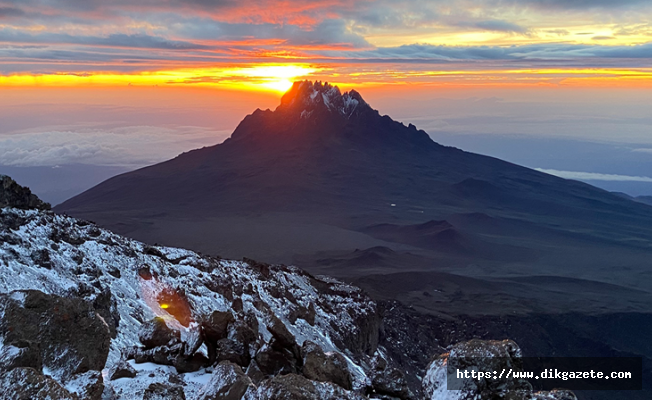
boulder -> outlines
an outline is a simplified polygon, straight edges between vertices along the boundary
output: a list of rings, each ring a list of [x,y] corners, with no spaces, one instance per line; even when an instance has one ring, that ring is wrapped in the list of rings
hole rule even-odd
[[[78,298],[65,298],[32,290],[11,292],[7,295],[0,296],[0,304],[4,310],[4,315],[0,322],[0,331],[3,335],[5,346],[10,345],[19,348],[29,348],[15,360],[15,367],[21,364],[36,367],[40,364],[36,352],[39,353],[42,365],[57,373],[61,379],[67,379],[72,375],[94,370],[99,371],[103,369],[107,359],[110,343],[110,332],[107,325],[94,309],[91,303]]]
[[[267,328],[275,340],[275,343],[282,348],[290,350],[295,356],[299,357],[299,348],[296,342],[295,338],[282,321],[275,315],[271,313],[270,318],[270,322],[267,326]]]
[[[10,344],[6,344],[0,348],[0,371],[9,371],[15,368],[24,367],[33,368],[38,371],[42,371],[42,366],[41,351],[38,343],[36,343],[24,340],[18,340]]]
[[[0,375],[0,398],[4,399],[19,400],[78,400],[77,396],[72,394],[49,376],[44,375],[32,368],[24,368],[20,367]]]
[[[187,356],[191,356],[196,353],[201,346],[203,342],[202,334],[201,330],[201,326],[195,323],[191,323],[186,331],[186,335],[183,339],[183,353]]]
[[[151,349],[156,347],[169,345],[180,341],[180,331],[171,328],[166,324],[164,319],[160,317],[155,317],[155,318],[141,325],[138,336],[141,343],[144,345],[146,349]]]
[[[143,400],[186,400],[185,393],[182,387],[177,385],[170,385],[162,383],[153,383],[146,389],[143,396]]]
[[[246,367],[251,359],[249,354],[243,343],[231,339],[226,338],[218,340],[216,347],[216,359],[218,362],[225,361],[229,361],[243,367]]]
[[[251,361],[247,368],[246,373],[247,375],[252,381],[256,385],[266,378],[265,374],[260,370],[260,368],[255,360],[251,360]]]
[[[108,324],[112,338],[116,338],[120,320],[120,316],[116,300],[113,296],[110,289],[108,287],[104,287],[98,295],[97,295],[93,301],[93,306],[98,313],[105,321]]]
[[[348,367],[347,362],[343,355],[336,352],[326,353],[316,344],[310,341],[305,341],[301,349],[303,360],[303,375],[309,379],[322,382],[332,382],[348,390],[352,390],[352,379]]]
[[[247,393],[246,400],[267,400],[271,399],[278,400],[330,400],[334,399],[343,400],[366,400],[366,397],[360,395],[346,390],[332,383],[320,382],[312,381],[302,376],[294,374],[289,374],[285,375],[281,375],[263,381],[258,385],[257,390]]]
[[[204,338],[205,341],[214,343],[227,336],[228,328],[229,324],[236,320],[230,311],[214,311],[211,315],[204,319],[201,324]]]
[[[202,368],[210,365],[209,359],[202,354],[197,353],[191,356],[186,356],[180,352],[173,360],[172,364],[176,369],[177,373],[184,373],[197,371]]]
[[[48,210],[51,208],[50,204],[41,201],[36,195],[32,194],[30,189],[17,184],[13,179],[5,175],[0,175],[0,208],[5,207],[11,207],[23,209],[31,209]]]
[[[105,388],[102,373],[99,371],[91,370],[85,373],[74,375],[68,380],[64,382],[63,381],[65,388],[82,400],[102,400],[103,393]]]
[[[227,337],[229,325],[236,320],[230,311],[213,311],[210,316],[204,318],[201,323],[202,338],[207,347],[209,359],[212,364],[216,359],[216,347],[219,340]]]
[[[176,349],[172,349],[166,346],[159,346],[154,348],[145,350],[146,349],[139,348],[135,349],[133,353],[128,356],[130,358],[132,356],[136,363],[141,363],[150,362],[163,365],[173,365],[175,360],[177,356]]]
[[[404,375],[401,371],[395,368],[389,367],[381,371],[376,371],[372,377],[372,389],[370,394],[377,394],[399,399],[404,400],[413,398]]]
[[[570,391],[533,392],[530,383],[523,379],[498,380],[490,379],[469,379],[456,382],[455,391],[448,390],[447,374],[449,366],[456,369],[475,369],[479,371],[491,371],[504,370],[522,371],[521,351],[517,344],[511,340],[495,341],[473,340],[456,344],[447,353],[434,357],[427,369],[422,383],[422,387],[425,398],[433,400],[444,398],[464,400],[468,399],[481,400],[492,400],[498,398],[507,398],[511,400],[576,400],[575,395]]]
[[[198,400],[240,400],[248,389],[254,389],[252,381],[242,370],[238,365],[228,361],[221,361],[215,368],[210,380],[207,384],[202,392],[198,396]]]
[[[122,378],[133,378],[137,376],[137,371],[125,360],[121,359],[114,365],[109,369],[108,374],[109,380],[114,380]]]
[[[273,344],[265,344],[258,352],[255,357],[255,360],[262,373],[268,376],[280,374],[294,373],[298,372],[298,361],[290,351],[276,348]]]
[[[194,372],[210,364],[209,360],[202,354],[198,353],[188,356],[184,352],[184,347],[182,343],[178,343],[172,346],[160,346],[150,349],[137,348],[128,354],[126,358],[133,358],[136,363],[140,363],[151,362],[157,364],[174,366],[178,373]]]
[[[239,319],[230,324],[228,331],[228,338],[243,345],[244,349],[247,354],[254,354],[257,349],[258,335],[258,331],[257,320],[255,318],[248,318],[249,321],[244,321]]]

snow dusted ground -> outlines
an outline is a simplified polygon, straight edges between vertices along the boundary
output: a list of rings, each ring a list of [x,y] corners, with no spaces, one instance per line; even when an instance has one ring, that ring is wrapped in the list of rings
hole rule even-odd
[[[163,317],[167,322],[181,330],[183,337],[195,334],[198,320],[214,311],[233,311],[237,302],[239,311],[253,315],[258,320],[259,334],[267,342],[271,336],[268,328],[272,314],[279,318],[295,338],[299,346],[307,339],[316,343],[326,351],[340,352],[346,357],[353,379],[354,390],[369,384],[367,375],[369,358],[363,355],[361,349],[351,348],[367,333],[359,331],[359,320],[372,319],[377,315],[376,305],[357,288],[327,278],[315,278],[294,267],[271,267],[207,257],[182,249],[146,245],[99,228],[92,223],[46,212],[5,208],[0,211],[0,293],[30,289],[61,296],[77,296],[93,301],[108,289],[112,296],[112,309],[119,318],[116,337],[111,341],[109,357],[103,372],[106,385],[111,385],[120,398],[135,398],[151,383],[168,381],[175,372],[174,367],[129,361],[138,373],[136,378],[122,378],[112,381],[106,379],[107,370],[120,359],[122,352],[139,344],[138,334],[141,324],[157,316]],[[167,311],[168,304],[158,304],[164,291],[179,293],[186,299],[190,309],[189,323],[185,326]],[[203,370],[178,375],[185,383],[187,398],[191,399],[209,379],[210,371]],[[315,321],[306,321],[305,310],[311,310]],[[44,371],[56,377],[58,371]]]
[[[252,400],[272,399],[289,390],[303,391],[303,398],[328,399],[370,399],[363,394],[366,390],[389,390],[402,399],[414,399],[390,368],[377,366],[387,363],[385,348],[377,347],[380,318],[376,304],[357,288],[326,277],[314,277],[294,267],[271,266],[250,261],[232,261],[203,256],[188,250],[148,245],[106,231],[89,222],[43,211],[2,208],[0,212],[0,292],[13,307],[12,321],[16,321],[16,305],[21,314],[34,294],[18,291],[35,290],[60,298],[85,299],[74,304],[93,304],[91,314],[105,336],[104,324],[112,334],[107,360],[100,374],[95,370],[71,374],[72,365],[53,364],[44,357],[41,372],[19,367],[1,376],[7,386],[25,384],[28,390],[37,386],[23,382],[27,378],[40,382],[50,390],[68,390],[54,399],[85,398],[96,382],[104,380],[104,399],[141,399],[153,384],[182,389],[186,399],[204,399],[203,395],[220,387],[222,376],[247,381],[243,399]],[[298,374],[264,376],[256,385],[240,371],[240,379],[233,368],[221,363],[216,366],[189,369],[195,372],[181,372],[176,364],[137,362],[124,356],[145,344],[142,335],[154,317],[161,317],[167,326],[177,330],[184,349],[192,348],[191,354],[208,356],[207,342],[198,345],[207,332],[201,330],[216,310],[257,329],[256,345],[247,348],[252,359],[282,341],[285,350],[297,353],[306,340],[316,343],[323,352],[318,361],[323,363],[334,354],[340,354],[351,376],[349,391],[327,379],[310,380]],[[514,387],[497,387],[487,391],[471,382],[465,390],[451,391],[446,389],[446,366],[451,357],[473,356],[498,359],[522,357],[516,343],[472,340],[453,346],[449,352],[433,359],[423,378],[423,395],[431,400],[487,400],[496,393],[518,389]],[[562,391],[532,393],[521,390],[513,399],[575,400],[573,393]],[[27,350],[6,343],[0,331],[0,363]],[[118,364],[135,376],[110,379]],[[0,307],[0,322],[7,320],[6,308]],[[66,335],[63,340],[68,348],[60,349],[64,356],[69,348]]]

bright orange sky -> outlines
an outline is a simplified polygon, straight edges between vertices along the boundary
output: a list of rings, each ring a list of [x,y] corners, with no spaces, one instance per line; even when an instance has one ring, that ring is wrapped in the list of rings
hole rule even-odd
[[[606,1],[600,0],[496,0],[431,1],[405,0],[311,1],[288,0],[275,2],[252,0],[236,2],[216,0],[145,0],[136,2],[88,0],[82,3],[69,0],[0,0],[0,87],[88,86],[205,86],[243,90],[285,91],[295,79],[318,79],[350,86],[406,85],[465,86],[523,86],[554,85],[650,87],[652,48],[651,2],[641,0]]]
[[[397,120],[419,126],[439,142],[498,157],[527,166],[605,180],[624,179],[651,186],[652,144],[650,111],[652,104],[652,3],[648,0],[327,0],[323,1],[203,0],[0,0],[0,168],[90,165],[100,168],[135,168],[169,159],[184,151],[219,143],[228,137],[243,117],[257,108],[275,108],[283,91],[300,78],[335,83],[344,91],[354,88],[375,108]],[[608,188],[635,193],[631,186]],[[652,193],[652,189],[640,187],[639,193]]]

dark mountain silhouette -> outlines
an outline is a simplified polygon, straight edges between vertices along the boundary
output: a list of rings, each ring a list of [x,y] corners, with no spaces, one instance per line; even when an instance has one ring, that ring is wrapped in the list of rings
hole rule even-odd
[[[221,144],[184,153],[172,160],[115,177],[61,204],[56,210],[70,214],[94,217],[103,222],[116,223],[116,213],[137,211],[147,215],[157,214],[202,217],[239,214],[257,215],[275,212],[289,212],[319,217],[338,217],[346,222],[351,218],[366,217],[375,222],[421,222],[455,213],[482,212],[492,215],[520,213],[521,218],[553,227],[596,228],[588,234],[627,242],[635,232],[651,238],[648,228],[642,229],[641,219],[652,220],[652,209],[580,182],[566,180],[491,158],[440,145],[431,140],[427,134],[412,125],[406,126],[372,109],[355,90],[341,94],[338,88],[327,84],[300,82],[282,97],[281,103],[275,111],[257,110],[242,121],[228,140]]]
[[[396,317],[396,323],[405,327],[405,336],[387,337],[398,342],[415,335],[425,341],[449,322],[471,337],[507,338],[513,330],[530,354],[575,356],[652,355],[649,344],[629,341],[628,332],[647,332],[652,326],[652,206],[575,181],[567,180],[492,158],[437,144],[424,131],[395,121],[371,108],[355,90],[343,94],[332,85],[299,81],[283,96],[276,110],[257,110],[246,117],[224,143],[184,153],[172,160],[114,177],[54,208],[57,212],[92,220],[119,233],[148,242],[188,248],[231,258],[252,257],[262,261],[293,263],[314,273],[332,275],[356,283],[387,305],[385,312],[392,318],[408,309],[409,318]],[[618,329],[603,329],[611,321],[618,321]]]
[[[305,81],[295,83],[275,110],[258,110],[247,116],[224,143],[184,153],[169,161],[114,177],[56,207],[56,211],[92,220],[118,232],[146,241],[187,247],[212,254],[233,257],[247,256],[274,262],[294,262],[313,271],[352,276],[374,272],[443,271],[477,277],[552,275],[600,281],[646,291],[652,290],[652,279],[641,279],[649,273],[649,258],[652,253],[652,207],[576,181],[567,180],[492,158],[435,143],[426,132],[393,120],[371,108],[355,90],[342,94],[336,86]],[[373,251],[362,256],[353,251],[380,247],[390,248],[392,254]],[[622,309],[648,307],[624,301],[607,307]],[[333,272],[323,260],[333,260]],[[356,258],[361,264],[357,274]]]

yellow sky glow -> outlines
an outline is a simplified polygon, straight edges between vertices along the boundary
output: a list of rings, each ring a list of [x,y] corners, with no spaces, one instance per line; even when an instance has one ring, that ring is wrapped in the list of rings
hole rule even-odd
[[[634,84],[649,87],[652,83],[652,68],[624,69],[595,68],[561,69],[538,69],[436,70],[395,70],[391,68],[338,74],[336,67],[315,66],[304,64],[271,65],[264,64],[222,68],[188,68],[172,70],[134,73],[119,73],[115,72],[72,74],[68,73],[44,74],[40,75],[22,74],[0,76],[0,87],[123,87],[127,86],[150,87],[154,86],[179,87],[216,87],[226,89],[264,91],[283,93],[291,87],[293,81],[304,79],[332,80],[345,85],[352,84],[358,86],[383,84],[387,85],[407,83],[422,84],[479,85],[495,85],[586,84],[586,83],[630,86]]]
[[[263,64],[243,67],[182,69],[163,71],[156,71],[125,74],[112,72],[94,73],[64,73],[35,75],[27,74],[17,74],[5,76],[0,76],[0,87],[108,87],[131,86],[180,86],[184,85],[199,86],[214,86],[231,89],[256,90],[284,92],[290,88],[294,80],[309,76],[319,70],[318,68],[300,64],[292,65],[271,65]]]

